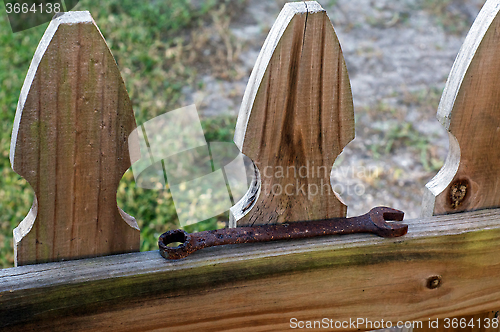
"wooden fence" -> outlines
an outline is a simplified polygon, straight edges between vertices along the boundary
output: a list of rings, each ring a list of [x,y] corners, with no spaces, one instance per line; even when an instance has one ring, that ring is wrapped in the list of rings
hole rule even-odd
[[[488,0],[470,31],[452,69],[438,111],[438,118],[450,133],[450,152],[443,168],[429,184],[423,202],[424,217],[405,221],[410,227],[407,235],[389,240],[369,235],[354,235],[208,248],[180,261],[165,261],[157,251],[139,252],[139,232],[135,220],[116,207],[116,187],[130,163],[128,136],[136,126],[131,104],[118,68],[101,34],[88,12],[71,12],[52,20],[37,50],[23,86],[14,125],[11,150],[12,168],[28,181],[37,195],[31,211],[14,231],[16,267],[0,271],[0,328],[10,331],[43,330],[67,331],[80,330],[125,331],[155,330],[176,331],[219,331],[224,330],[283,331],[308,321],[320,321],[327,330],[375,329],[406,322],[423,322],[412,326],[413,330],[436,330],[432,324],[438,318],[443,331],[446,318],[450,318],[450,330],[467,322],[466,330],[499,330],[496,309],[500,308],[500,56],[500,0]],[[327,14],[315,1],[286,4],[265,42],[251,76],[238,118],[235,139],[238,148],[261,167],[298,167],[311,164],[328,168],[354,135],[354,116],[349,79],[340,46]],[[318,196],[274,194],[268,189],[275,185],[286,186],[301,180],[300,185],[330,183],[329,174],[317,178],[261,176],[252,191],[230,210],[234,226],[346,216],[346,207],[331,190]]]

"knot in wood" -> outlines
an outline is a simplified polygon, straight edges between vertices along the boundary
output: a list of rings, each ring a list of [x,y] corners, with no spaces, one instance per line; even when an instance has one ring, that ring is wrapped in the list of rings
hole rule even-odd
[[[470,186],[468,180],[464,179],[459,179],[455,181],[450,185],[449,195],[450,203],[449,201],[450,206],[454,209],[456,209],[464,202],[468,195],[468,190]]]

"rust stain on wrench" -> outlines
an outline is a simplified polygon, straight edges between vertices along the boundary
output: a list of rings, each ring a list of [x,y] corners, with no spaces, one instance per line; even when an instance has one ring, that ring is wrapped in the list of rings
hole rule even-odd
[[[404,212],[386,207],[375,207],[369,212],[360,216],[349,218],[335,218],[322,220],[294,222],[286,224],[269,225],[213,230],[189,234],[183,230],[172,230],[162,234],[159,238],[159,247],[161,255],[167,259],[177,259],[184,258],[195,251],[208,247],[230,244],[261,242],[288,239],[307,238],[328,235],[337,235],[359,233],[371,233],[383,237],[397,237],[407,234],[408,225],[393,222],[389,223],[386,221],[403,221]],[[172,247],[167,245],[176,242],[180,242],[180,246]]]

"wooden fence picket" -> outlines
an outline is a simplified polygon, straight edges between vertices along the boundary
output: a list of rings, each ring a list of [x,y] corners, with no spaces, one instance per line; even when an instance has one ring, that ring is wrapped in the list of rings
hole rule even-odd
[[[13,169],[27,180],[34,190],[36,197],[30,212],[14,231],[16,265],[20,265],[128,252],[139,251],[139,231],[136,221],[118,208],[116,202],[116,191],[121,178],[130,165],[130,160],[127,140],[130,133],[136,126],[130,100],[113,56],[89,12],[70,12],[57,17],[50,23],[36,51],[21,92],[15,119],[11,145],[11,163]]]
[[[442,169],[426,186],[422,207],[422,215],[428,216],[500,207],[500,81],[500,59],[498,55],[500,51],[500,4],[498,0],[489,0],[483,7],[466,38],[453,66],[443,93],[438,110],[437,118],[449,132],[450,147],[448,156]],[[492,319],[498,316],[498,312],[493,310],[479,314],[464,316],[458,318],[477,325],[469,331],[500,330],[479,328],[478,322],[486,322],[485,318]],[[427,331],[449,331],[441,325],[439,329],[431,328],[419,329]]]
[[[236,127],[235,142],[242,152],[253,160],[259,170],[260,179],[241,202],[231,209],[233,226],[253,225],[328,218],[345,216],[347,209],[334,192],[330,183],[330,172],[336,158],[342,150],[354,137],[354,116],[351,89],[347,71],[339,42],[329,18],[323,8],[315,1],[287,3],[284,7],[272,28],[259,55],[245,92]]]
[[[499,110],[500,100],[500,59],[498,55],[500,51],[500,4],[498,0],[489,0],[483,7],[466,38],[453,66],[443,93],[438,110],[437,118],[449,132],[450,142],[449,154],[442,169],[426,186],[427,190],[424,197],[422,210],[424,216],[443,214],[489,208],[500,207],[500,125],[500,114]]]

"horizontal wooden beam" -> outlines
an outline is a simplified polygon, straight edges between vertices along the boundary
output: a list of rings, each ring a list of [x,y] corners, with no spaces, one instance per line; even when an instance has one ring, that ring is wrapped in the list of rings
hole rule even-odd
[[[426,325],[430,319],[450,317],[500,308],[500,209],[495,209],[440,216],[408,221],[409,233],[402,238],[384,239],[369,235],[354,235],[210,248],[200,251],[181,261],[166,261],[155,251],[35,265],[0,270],[0,327],[10,330],[43,329],[67,331],[77,330],[134,331],[160,329],[171,331],[217,331],[237,328],[244,331],[280,331],[290,328],[295,322],[328,319],[330,324],[358,319],[390,322],[422,320]],[[343,330],[371,328],[352,324]]]

